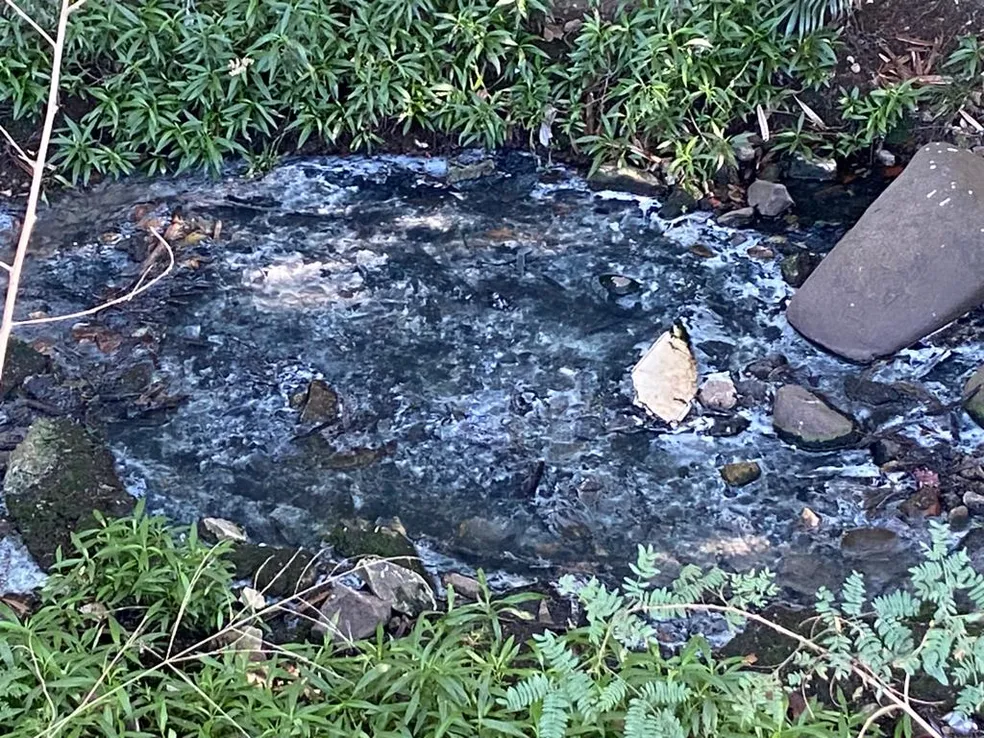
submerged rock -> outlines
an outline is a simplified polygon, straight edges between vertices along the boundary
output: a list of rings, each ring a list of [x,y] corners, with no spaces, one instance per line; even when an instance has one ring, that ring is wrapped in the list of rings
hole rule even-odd
[[[696,209],[698,202],[694,195],[685,188],[677,185],[663,203],[658,212],[659,217],[667,220],[671,220],[687,213],[689,213]]]
[[[779,388],[776,394],[773,410],[773,425],[780,438],[803,449],[817,451],[848,447],[856,443],[860,436],[858,429],[853,420],[832,407],[816,395],[800,386],[787,384]]]
[[[921,149],[901,175],[883,193],[822,262],[790,302],[786,314],[791,325],[809,339],[846,358],[864,362],[892,354],[930,334],[984,301],[984,216],[984,160],[970,152],[934,142]]]
[[[338,420],[340,416],[340,402],[337,394],[324,380],[313,380],[308,387],[299,419],[302,424],[321,424],[332,423]]]
[[[394,611],[411,616],[416,616],[426,611],[431,611],[437,608],[433,592],[427,581],[418,574],[398,564],[374,557],[366,557],[361,560],[356,572],[375,596],[389,603]]]
[[[316,635],[326,635],[337,644],[365,639],[375,634],[380,625],[385,626],[391,616],[391,608],[389,603],[371,594],[358,591],[342,585],[336,585],[321,607],[319,621],[312,629]]]
[[[780,263],[781,274],[786,283],[795,288],[801,287],[819,264],[822,259],[819,255],[803,251],[785,256]]]
[[[0,396],[5,397],[20,386],[29,377],[44,373],[49,370],[50,366],[48,358],[23,341],[12,337],[9,342],[2,379],[0,383]]]
[[[722,478],[728,485],[737,487],[744,486],[753,482],[760,478],[761,474],[761,469],[758,463],[754,461],[744,461],[726,464],[719,469]]]
[[[66,419],[41,419],[32,425],[26,437],[11,454],[3,494],[10,518],[17,527],[27,548],[44,569],[54,563],[56,550],[60,547],[67,552],[71,549],[71,533],[95,525],[94,510],[111,517],[126,515],[132,511],[135,501],[124,489],[115,471],[113,457],[104,445],[82,427]]]
[[[787,189],[784,185],[763,180],[757,180],[749,187],[747,195],[749,206],[753,208],[760,214],[766,217],[776,217],[784,213],[795,204]]]
[[[640,291],[641,287],[640,283],[632,278],[617,274],[601,274],[598,279],[601,285],[612,295],[616,297],[623,297]]]

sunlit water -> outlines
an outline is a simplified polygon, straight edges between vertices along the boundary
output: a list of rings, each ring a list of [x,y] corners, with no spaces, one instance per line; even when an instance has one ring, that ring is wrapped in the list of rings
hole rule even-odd
[[[115,185],[61,202],[41,230],[41,254],[30,266],[23,309],[57,312],[91,305],[112,285],[131,281],[136,265],[106,233],[132,234],[135,202],[222,220],[221,235],[179,253],[180,268],[154,291],[98,320],[124,340],[112,355],[69,338],[69,326],[38,328],[29,337],[48,337],[67,372],[87,377],[88,421],[104,424],[129,487],[156,509],[183,521],[206,513],[238,520],[260,541],[310,545],[341,516],[396,517],[435,554],[524,573],[547,567],[593,571],[625,563],[640,543],[655,545],[669,560],[747,566],[834,560],[845,528],[879,523],[911,535],[891,505],[872,520],[864,513],[864,495],[877,488],[905,490],[911,479],[882,477],[865,450],[814,455],[792,448],[774,437],[767,402],[740,411],[750,428],[732,438],[710,436],[712,418],[698,408],[673,431],[633,408],[629,371],[651,342],[678,320],[688,329],[701,372],[740,371],[751,361],[776,352],[790,359],[795,380],[818,387],[863,418],[866,410],[844,398],[844,379],[862,371],[814,349],[791,330],[782,316],[788,289],[774,260],[755,259],[747,252],[766,237],[748,230],[743,241],[702,214],[660,223],[652,200],[611,192],[591,192],[582,179],[560,168],[537,172],[531,158],[508,156],[496,176],[456,187],[445,184],[446,163],[439,159],[319,159],[285,164],[259,180],[185,180]],[[947,403],[957,396],[961,379],[981,357],[981,345],[950,332],[877,368],[875,378],[916,381]],[[340,423],[308,436],[290,399],[314,378],[323,378],[343,400]],[[121,376],[143,362],[170,394],[186,398],[175,409],[146,414],[135,409]],[[740,490],[728,490],[717,472],[722,463],[750,459],[760,461],[762,480]],[[908,426],[926,445],[952,441],[953,426],[945,413]],[[826,250],[843,229],[818,227],[789,234],[791,241]],[[607,274],[627,275],[641,284],[639,292],[616,299],[598,279]],[[820,531],[803,531],[798,518],[806,506],[822,517]],[[974,445],[982,436],[960,418],[961,444]],[[714,252],[710,259],[691,251],[698,243]]]

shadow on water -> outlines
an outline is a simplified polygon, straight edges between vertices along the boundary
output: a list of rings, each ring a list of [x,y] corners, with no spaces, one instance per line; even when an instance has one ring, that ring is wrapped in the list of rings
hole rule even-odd
[[[83,306],[134,275],[140,241],[134,210],[222,220],[221,237],[182,244],[176,273],[152,294],[95,321],[122,339],[113,354],[72,340],[70,327],[49,326],[36,332],[54,342],[61,363],[88,383],[90,420],[103,422],[132,490],[147,496],[152,507],[182,520],[206,513],[240,520],[259,540],[309,545],[340,516],[399,516],[412,536],[425,538],[433,549],[479,564],[529,572],[549,565],[591,571],[625,563],[640,542],[656,545],[671,569],[680,561],[780,566],[790,587],[811,590],[833,569],[851,563],[839,549],[843,530],[875,522],[908,531],[892,507],[868,518],[865,497],[909,482],[881,474],[865,450],[813,455],[781,443],[771,429],[768,394],[782,380],[817,386],[864,419],[871,411],[844,395],[844,380],[862,371],[821,353],[794,334],[782,316],[789,292],[776,260],[749,255],[751,246],[827,251],[844,227],[820,226],[773,235],[720,229],[703,213],[660,224],[652,201],[612,192],[591,192],[579,177],[559,168],[538,175],[532,159],[509,155],[489,178],[449,187],[443,159],[309,159],[285,164],[259,180],[182,180],[112,185],[61,204],[47,220],[45,238],[58,240],[60,212],[70,211],[75,241],[31,263],[24,309],[62,311]],[[648,345],[678,319],[688,327],[702,374],[727,370],[746,380],[749,362],[779,352],[791,362],[783,377],[753,386],[734,418],[721,419],[697,407],[681,428],[667,429],[633,408],[628,372]],[[954,398],[958,379],[980,356],[979,344],[950,345],[945,337],[877,367],[880,379],[921,381],[945,400]],[[341,416],[321,424],[300,424],[297,400],[312,379],[322,379],[341,399]],[[749,487],[730,490],[717,472],[721,463],[759,460],[764,476]],[[949,442],[948,419],[926,416],[919,425],[921,443]],[[620,297],[605,289],[603,276],[614,274],[631,278],[638,289]],[[824,520],[818,532],[803,530],[799,518],[807,506]],[[831,205],[814,191],[812,203],[830,219]],[[728,437],[719,431],[726,419],[741,433]],[[964,443],[979,438],[964,422]],[[919,417],[920,406],[898,410]]]

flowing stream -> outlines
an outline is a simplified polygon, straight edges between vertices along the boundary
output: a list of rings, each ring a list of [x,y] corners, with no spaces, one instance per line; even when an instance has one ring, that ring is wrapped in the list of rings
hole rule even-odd
[[[768,392],[779,380],[751,383],[743,406],[726,418],[696,408],[681,426],[670,430],[633,406],[629,371],[650,344],[677,321],[686,327],[702,374],[725,371],[749,380],[748,363],[779,353],[790,362],[780,379],[818,388],[872,427],[904,422],[904,432],[925,447],[971,448],[983,438],[964,416],[926,412],[927,402],[901,403],[887,413],[845,394],[845,381],[857,377],[914,384],[943,404],[957,399],[962,378],[983,356],[976,315],[871,370],[843,363],[805,342],[784,322],[783,305],[791,291],[764,249],[828,251],[845,226],[819,224],[774,235],[720,228],[706,213],[661,222],[653,199],[591,189],[578,175],[557,166],[539,170],[529,157],[504,153],[492,175],[449,185],[445,159],[361,158],[303,160],[284,164],[260,179],[129,181],[62,199],[44,218],[26,280],[22,310],[50,314],[81,309],[132,282],[147,249],[137,221],[149,217],[208,221],[208,236],[181,241],[175,272],[138,299],[83,322],[32,327],[24,336],[47,343],[69,382],[31,391],[105,429],[129,487],[154,509],[184,521],[206,513],[239,521],[258,541],[313,545],[340,517],[397,518],[438,563],[442,556],[526,574],[555,570],[605,571],[625,565],[640,543],[655,545],[671,570],[681,562],[777,567],[790,589],[806,592],[856,562],[840,543],[846,529],[880,524],[913,539],[923,527],[897,513],[914,484],[907,474],[882,475],[866,450],[812,454],[782,443],[772,429]],[[297,399],[316,378],[336,392],[342,409],[335,423],[301,423]],[[717,468],[738,459],[759,461],[761,480],[737,490],[724,485]],[[629,294],[618,296],[608,275],[630,277]],[[814,531],[800,521],[806,506],[823,521]]]

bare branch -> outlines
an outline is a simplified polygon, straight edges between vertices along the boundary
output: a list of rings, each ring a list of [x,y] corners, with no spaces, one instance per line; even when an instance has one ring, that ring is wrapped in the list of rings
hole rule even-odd
[[[17,321],[12,324],[16,326],[34,325],[57,322],[90,316],[109,308],[130,301],[140,294],[150,289],[170,273],[175,265],[175,256],[172,248],[162,236],[154,230],[149,231],[159,242],[158,250],[164,250],[168,257],[168,264],[162,272],[150,280],[145,282],[153,266],[153,262],[144,270],[134,287],[123,295],[91,308],[68,314]]]
[[[8,131],[0,124],[0,133],[7,141],[11,147],[15,150],[19,157],[33,169],[35,163],[18,144]]]
[[[9,272],[11,271],[12,267],[4,262],[0,262],[0,268]]]
[[[24,20],[39,34],[53,47],[57,46],[55,40],[42,28],[24,11],[20,8],[14,0],[5,0],[6,4],[12,8],[16,14]]]

